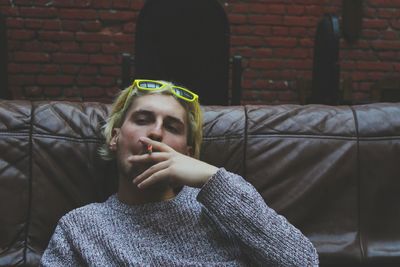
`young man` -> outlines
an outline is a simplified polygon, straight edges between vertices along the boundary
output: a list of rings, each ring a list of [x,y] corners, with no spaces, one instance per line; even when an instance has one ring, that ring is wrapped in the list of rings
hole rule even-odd
[[[119,183],[118,192],[103,203],[95,203],[77,209],[64,216],[60,221],[41,261],[42,266],[215,266],[242,266],[251,265],[274,266],[318,266],[317,252],[310,241],[284,218],[268,207],[253,186],[237,175],[198,160],[202,136],[202,118],[197,95],[184,88],[162,81],[136,80],[131,87],[124,90],[115,101],[110,117],[104,129],[106,144],[101,151],[102,157],[117,161]]]

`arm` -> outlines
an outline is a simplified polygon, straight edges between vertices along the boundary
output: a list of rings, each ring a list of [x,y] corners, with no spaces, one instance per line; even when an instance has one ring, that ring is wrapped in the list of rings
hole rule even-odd
[[[230,173],[221,168],[203,187],[198,196],[198,201],[204,205],[213,218],[232,234],[237,239],[245,254],[258,265],[265,265],[266,263],[275,266],[318,266],[318,255],[312,243],[297,229],[284,218],[266,205],[263,199],[252,185],[248,183],[240,176]]]
[[[130,157],[130,162],[137,164],[142,163],[155,162],[155,164],[133,179],[133,183],[140,188],[147,188],[164,180],[173,185],[184,185],[202,188],[199,194],[198,199],[206,208],[213,219],[238,240],[245,253],[258,264],[264,265],[268,263],[274,266],[318,266],[318,255],[312,243],[297,229],[284,218],[266,205],[263,199],[252,185],[246,182],[242,177],[177,152],[165,144],[143,137],[140,141],[150,144],[160,152],[154,152],[150,155],[135,155]]]
[[[59,266],[83,266],[81,259],[78,254],[75,250],[66,231],[63,228],[61,222],[57,226],[55,231],[50,241],[48,246],[43,255],[41,259],[40,266],[52,266],[50,267]]]

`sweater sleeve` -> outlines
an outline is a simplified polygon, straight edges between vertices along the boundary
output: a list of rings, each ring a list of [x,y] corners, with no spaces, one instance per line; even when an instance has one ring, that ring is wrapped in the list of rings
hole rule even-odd
[[[257,265],[280,266],[318,266],[318,256],[316,250],[311,242],[296,228],[287,221],[283,216],[279,215],[272,209],[268,207],[262,197],[253,186],[238,175],[226,171],[222,167],[203,187],[200,191],[197,197],[198,201],[202,203],[215,220],[237,240],[244,253]]]
[[[49,243],[47,248],[42,256],[41,261],[39,266],[43,266],[44,267],[49,266],[53,267],[62,266],[84,266],[81,259],[76,251],[73,246],[67,232],[63,227],[61,221],[56,228],[54,233]]]

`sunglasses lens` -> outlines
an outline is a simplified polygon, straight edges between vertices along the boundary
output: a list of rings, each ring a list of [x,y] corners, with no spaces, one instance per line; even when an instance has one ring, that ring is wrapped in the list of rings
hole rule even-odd
[[[194,99],[194,95],[186,91],[176,87],[173,87],[174,92],[178,95],[182,97],[190,100]]]
[[[150,88],[148,89],[155,88],[159,88],[163,85],[162,84],[155,82],[146,81],[142,81],[139,83],[139,87],[146,88]]]

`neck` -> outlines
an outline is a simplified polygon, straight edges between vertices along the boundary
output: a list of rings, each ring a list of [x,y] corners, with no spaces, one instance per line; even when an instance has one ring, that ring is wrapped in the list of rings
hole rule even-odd
[[[165,186],[165,185],[153,187],[148,189],[140,189],[128,179],[120,178],[119,181],[118,192],[117,194],[120,201],[126,204],[131,205],[137,205],[154,202],[159,202],[167,200],[172,198],[176,196],[176,194],[171,186]]]

